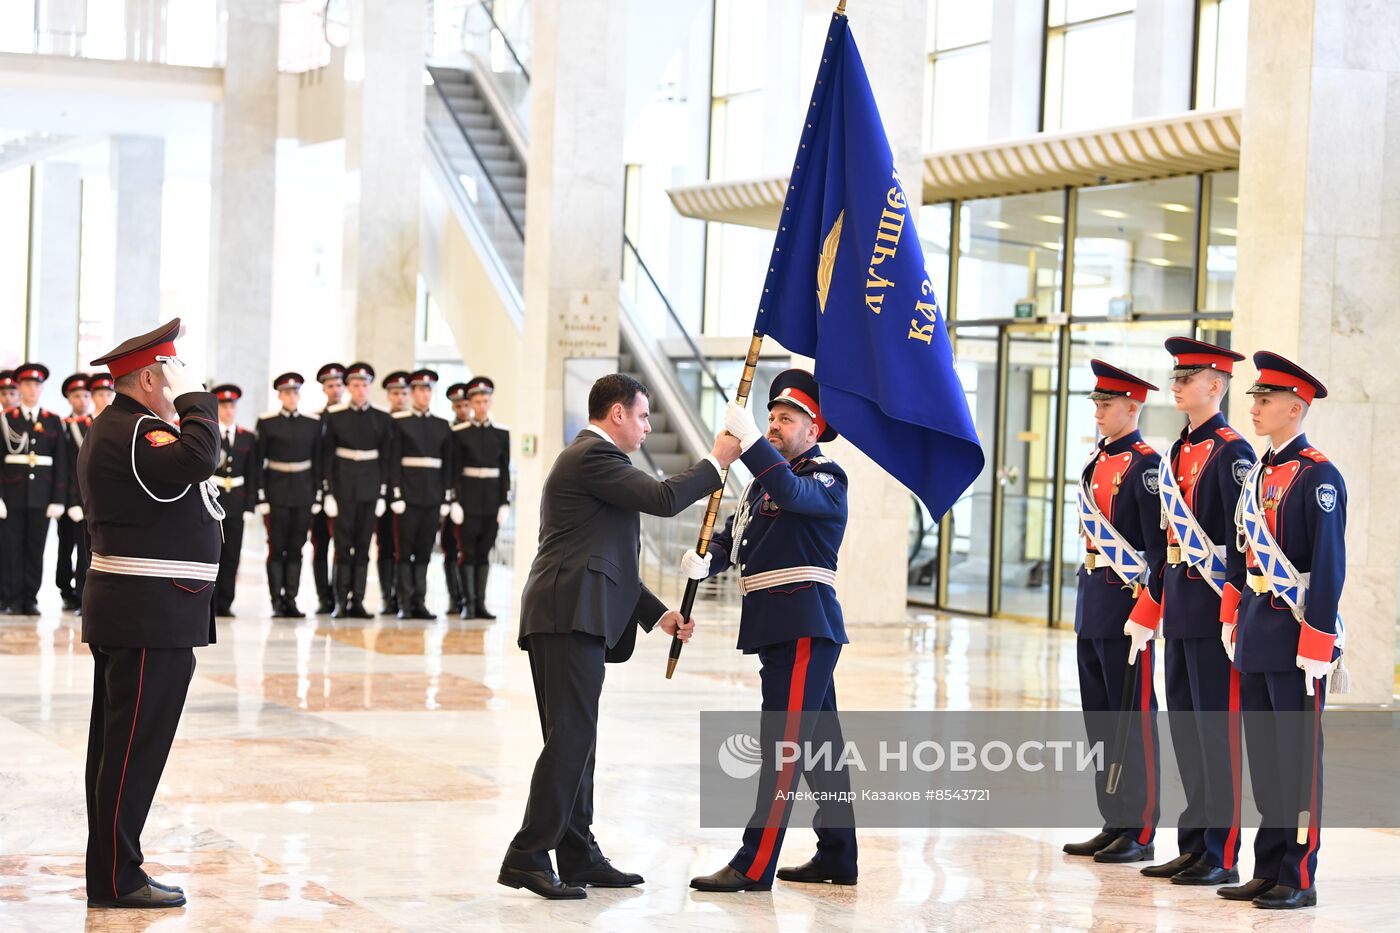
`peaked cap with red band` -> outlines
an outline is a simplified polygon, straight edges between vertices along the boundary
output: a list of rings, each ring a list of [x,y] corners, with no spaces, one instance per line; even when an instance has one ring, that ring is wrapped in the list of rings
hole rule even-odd
[[[177,356],[174,340],[181,334],[181,321],[176,318],[145,334],[129,339],[105,355],[90,362],[94,366],[107,366],[115,380],[155,363],[159,356]]]
[[[1245,356],[1234,351],[1190,338],[1180,337],[1171,337],[1164,342],[1165,349],[1174,357],[1173,377],[1190,375],[1205,369],[1210,369],[1232,375],[1234,363],[1245,360]]]
[[[219,402],[235,402],[241,399],[243,393],[239,386],[232,384],[222,384],[215,387],[211,390]]]
[[[101,390],[114,391],[114,378],[108,373],[95,373],[90,375],[88,387],[93,392]]]
[[[87,390],[89,387],[89,377],[83,373],[75,373],[64,379],[62,384],[61,391],[65,398],[71,391],[80,390]]]
[[[48,379],[50,372],[47,366],[39,363],[25,362],[16,368],[14,375],[15,381],[32,380],[42,383]]]
[[[1292,361],[1270,351],[1258,351],[1253,356],[1253,362],[1259,374],[1257,380],[1246,392],[1252,395],[1280,391],[1292,392],[1309,405],[1316,399],[1325,398],[1328,393],[1324,384]]]
[[[1125,397],[1144,404],[1148,391],[1155,391],[1158,387],[1126,371],[1098,359],[1092,359],[1090,363],[1091,369],[1096,378],[1095,386],[1088,396],[1091,400],[1103,400],[1121,397]]]
[[[775,404],[784,403],[796,408],[811,417],[819,429],[818,442],[823,443],[836,439],[838,435],[821,414],[819,399],[819,386],[811,372],[799,369],[789,369],[777,375],[770,386],[768,407],[770,411]]]

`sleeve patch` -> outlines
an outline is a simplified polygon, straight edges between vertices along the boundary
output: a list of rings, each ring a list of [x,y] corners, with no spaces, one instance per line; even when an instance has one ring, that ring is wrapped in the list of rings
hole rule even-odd
[[[1232,474],[1235,484],[1242,487],[1253,465],[1251,461],[1245,458],[1235,459],[1232,465]]]
[[[1335,510],[1337,503],[1338,495],[1336,487],[1331,484],[1321,484],[1316,489],[1316,499],[1319,507],[1325,512],[1330,513]]]
[[[168,431],[161,429],[148,432],[144,436],[145,438],[152,447],[157,448],[163,447],[176,442],[178,440],[177,436]]]
[[[823,472],[817,472],[811,475],[826,487],[830,487],[834,485],[836,479],[831,474]]]
[[[1149,468],[1145,468],[1142,475],[1144,486],[1151,495],[1155,496],[1159,494],[1159,470],[1156,466]]]

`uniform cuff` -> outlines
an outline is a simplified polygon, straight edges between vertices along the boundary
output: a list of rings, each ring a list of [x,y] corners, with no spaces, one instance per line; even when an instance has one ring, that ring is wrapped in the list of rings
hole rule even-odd
[[[1322,632],[1310,626],[1307,622],[1303,621],[1300,627],[1300,634],[1297,654],[1301,657],[1325,663],[1332,661],[1333,648],[1336,640],[1336,635]]]
[[[1161,604],[1152,597],[1149,589],[1143,587],[1129,617],[1130,621],[1149,629],[1156,630],[1161,620]]]
[[[1237,610],[1241,595],[1239,590],[1232,583],[1226,583],[1222,588],[1219,621],[1223,624],[1234,624],[1236,620]]]

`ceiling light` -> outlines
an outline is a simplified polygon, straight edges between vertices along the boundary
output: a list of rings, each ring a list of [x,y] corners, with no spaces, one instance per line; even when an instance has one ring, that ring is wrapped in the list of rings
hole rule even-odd
[[[1046,241],[1039,244],[1042,247],[1048,250],[1058,252],[1061,247],[1060,243],[1055,241]]]
[[[1162,258],[1154,257],[1146,259],[1146,262],[1161,267],[1169,267],[1173,265],[1172,261]]]
[[[1238,196],[1226,196],[1222,199],[1230,203],[1238,204],[1239,200]]]
[[[1220,235],[1228,237],[1237,237],[1237,231],[1235,228],[1223,227],[1213,228],[1213,232]]]
[[[1058,225],[1062,224],[1063,222],[1062,218],[1055,215],[1042,214],[1040,215],[1036,215],[1036,218],[1046,223]]]
[[[1096,211],[1099,215],[1113,219],[1126,219],[1129,215],[1125,212],[1112,209],[1101,209]]]
[[[1001,230],[1011,229],[1011,225],[1007,222],[996,220],[985,221],[986,226],[994,229]]]
[[[1178,203],[1169,202],[1167,203],[1161,203],[1159,206],[1168,211],[1176,213],[1190,213],[1193,209],[1186,205]]]
[[[1158,232],[1150,235],[1154,238],[1168,242],[1180,242],[1182,238],[1179,236],[1174,234],[1163,232]]]

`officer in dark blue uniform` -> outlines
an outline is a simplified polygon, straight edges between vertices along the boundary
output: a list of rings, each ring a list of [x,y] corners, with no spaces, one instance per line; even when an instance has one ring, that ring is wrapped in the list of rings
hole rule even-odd
[[[1253,356],[1259,379],[1247,392],[1255,397],[1250,413],[1256,435],[1269,437],[1271,446],[1242,489],[1238,527],[1246,550],[1231,549],[1247,568],[1247,584],[1236,604],[1221,603],[1222,639],[1240,676],[1240,694],[1251,780],[1262,821],[1256,836],[1253,879],[1244,885],[1219,889],[1219,895],[1269,909],[1293,909],[1317,904],[1315,880],[1323,787],[1321,715],[1329,676],[1341,654],[1342,632],[1337,612],[1345,575],[1346,488],[1337,467],[1308,443],[1301,426],[1311,405],[1328,394],[1323,384],[1292,361],[1263,350]],[[1303,712],[1308,716],[1273,715]]]
[[[58,549],[55,578],[66,610],[77,610],[87,569],[88,543],[76,482],[69,482],[65,515],[59,518],[57,525]],[[77,456],[92,422],[92,405],[88,375],[76,373],[67,377],[62,384],[63,395],[70,405],[71,414],[63,418],[64,438],[70,477],[75,477]]]
[[[817,855],[797,868],[775,869],[792,803],[774,798],[798,790],[796,764],[777,769],[772,759],[777,743],[791,727],[806,741],[844,746],[836,719],[837,707],[833,676],[846,636],[842,611],[834,589],[838,552],[847,523],[847,478],[843,470],[823,454],[817,444],[838,436],[820,414],[818,383],[810,373],[793,368],[778,375],[770,386],[768,434],[759,431],[749,410],[730,403],[724,428],[740,440],[743,461],[753,474],[736,513],[712,539],[704,558],[689,550],[681,562],[686,575],[696,580],[736,567],[744,595],[737,648],[760,655],[763,721],[760,740],[765,761],[756,810],[735,857],[720,871],[690,880],[691,888],[708,891],[770,890],[774,877],[791,882],[856,884],[857,845],[851,805],[836,798],[850,787],[844,770],[811,769],[802,775],[822,799],[813,825],[818,837]]]
[[[68,499],[69,461],[61,417],[39,406],[39,397],[50,370],[39,363],[24,363],[14,371],[19,393],[18,404],[0,415],[0,432],[3,436],[3,462],[0,466],[0,560],[7,563],[5,576],[9,591],[0,596],[13,613],[38,615],[37,594],[42,579],[43,557],[50,521],[64,515]]]
[[[1099,833],[1085,842],[1066,844],[1062,849],[1070,855],[1091,856],[1098,862],[1124,863],[1151,859],[1159,808],[1158,761],[1152,639],[1159,616],[1166,545],[1160,522],[1158,479],[1159,455],[1144,442],[1137,426],[1142,406],[1154,385],[1100,360],[1090,361],[1097,382],[1088,397],[1095,402],[1095,418],[1101,438],[1082,470],[1079,492],[1080,526],[1086,540],[1086,558],[1079,572],[1075,622],[1081,700],[1090,741],[1113,747],[1113,713],[1120,710],[1126,677],[1134,677],[1132,708],[1142,714],[1133,724],[1115,796],[1107,793],[1107,772],[1096,774],[1096,792],[1105,823]]]
[[[237,404],[242,395],[241,387],[230,383],[215,386],[212,390],[218,402],[221,449],[214,479],[220,491],[219,502],[226,514],[222,527],[223,537],[218,578],[216,582],[214,602],[216,617],[233,617],[232,604],[235,596],[237,572],[241,556],[245,515],[253,511],[256,501],[256,486],[259,470],[255,458],[256,434],[236,425]]]
[[[319,414],[299,411],[300,392],[304,379],[299,372],[285,372],[273,379],[280,405],[259,417],[254,458],[258,475],[256,483],[258,503],[253,510],[263,517],[268,541],[266,571],[274,618],[304,618],[296,602],[302,573],[302,555],[314,514],[322,511],[320,458],[321,422]]]
[[[1174,884],[1209,885],[1236,883],[1240,830],[1235,803],[1241,755],[1238,741],[1232,746],[1229,719],[1239,711],[1239,681],[1219,640],[1217,622],[1223,597],[1235,602],[1244,584],[1244,564],[1226,560],[1235,539],[1234,516],[1242,482],[1257,458],[1250,444],[1227,424],[1221,410],[1235,363],[1246,358],[1237,352],[1189,338],[1171,337],[1164,344],[1174,361],[1172,391],[1176,407],[1187,415],[1187,425],[1172,446],[1161,476],[1162,507],[1167,526],[1167,564],[1164,572],[1161,634],[1164,638],[1166,690],[1172,739],[1188,805],[1178,820],[1178,858],[1141,870],[1147,876],[1171,878]]]
[[[330,517],[323,512],[320,501],[319,478],[318,472],[318,502],[312,507],[310,530],[312,549],[313,578],[318,600],[317,614],[330,614],[334,607],[334,593],[330,577],[330,548],[331,542]],[[324,415],[329,408],[342,403],[345,391],[345,365],[337,362],[331,362],[319,367],[316,377],[326,398],[325,407],[317,413],[323,431],[325,423]]]

